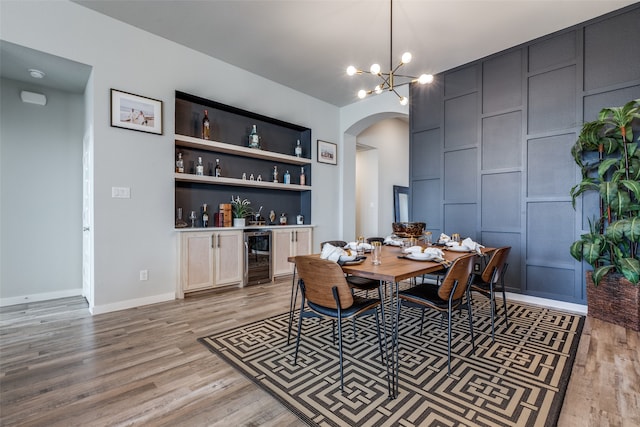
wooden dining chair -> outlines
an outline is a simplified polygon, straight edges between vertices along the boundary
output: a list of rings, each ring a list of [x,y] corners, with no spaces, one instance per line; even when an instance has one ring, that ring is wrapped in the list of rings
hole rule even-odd
[[[469,325],[473,350],[475,353],[475,346],[470,298],[470,290],[469,286],[471,273],[475,256],[470,254],[456,259],[449,268],[440,285],[428,283],[423,283],[399,292],[397,315],[399,320],[401,307],[405,305],[422,309],[422,317],[420,327],[420,334],[423,330],[424,318],[424,312],[427,308],[434,309],[448,316],[448,375],[451,371],[451,346],[452,324],[452,314],[454,310],[463,307],[463,300],[466,296]]]
[[[501,291],[503,299],[503,308],[505,320],[505,324],[508,329],[508,313],[505,288],[504,279],[508,266],[507,259],[512,247],[502,247],[496,249],[492,254],[490,259],[486,266],[480,275],[473,274],[470,287],[471,292],[476,292],[488,298],[490,301],[491,327],[492,341],[495,341],[495,334],[494,319],[496,310],[495,292]]]
[[[383,333],[384,335],[384,348],[387,349],[386,336],[386,328],[383,327],[381,333],[381,318],[377,309],[382,309],[381,298],[373,299],[353,295],[340,266],[334,262],[307,256],[298,256],[295,261],[300,279],[300,286],[302,295],[294,359],[296,364],[302,332],[302,322],[305,317],[305,306],[317,315],[334,320],[333,334],[335,343],[335,322],[338,327],[338,339],[341,391],[344,392],[342,333],[342,320],[354,318],[364,314],[375,314],[376,326],[381,362],[387,370],[387,378],[389,378],[388,366],[383,351]],[[384,312],[381,317],[384,321]],[[382,289],[379,290],[381,296]]]

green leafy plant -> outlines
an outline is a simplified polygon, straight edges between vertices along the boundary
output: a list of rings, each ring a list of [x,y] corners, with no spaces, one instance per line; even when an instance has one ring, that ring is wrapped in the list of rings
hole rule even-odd
[[[234,218],[246,218],[252,214],[252,210],[250,206],[251,202],[247,199],[243,199],[241,200],[239,196],[233,197],[232,195],[231,199],[232,209],[232,213]]]
[[[640,98],[627,103],[623,106],[605,108],[601,110],[596,121],[585,123],[582,128],[578,140],[571,149],[571,154],[582,171],[582,180],[571,189],[570,193],[574,209],[577,198],[585,192],[596,191],[599,195],[599,217],[589,221],[590,231],[570,246],[570,253],[578,261],[585,261],[594,268],[593,279],[596,286],[608,272],[619,273],[637,286],[640,281],[640,263],[637,257],[638,245],[640,238],[640,219],[638,215],[640,208],[640,137],[634,141],[633,132],[634,120],[640,118]]]

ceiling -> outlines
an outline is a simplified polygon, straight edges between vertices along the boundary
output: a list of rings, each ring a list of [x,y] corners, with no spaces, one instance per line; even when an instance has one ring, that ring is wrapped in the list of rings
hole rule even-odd
[[[381,63],[383,73],[390,69],[390,2],[385,0],[72,0],[76,3],[183,45],[337,106],[344,106],[358,100],[355,94],[359,89],[372,89],[379,81],[373,76],[346,76],[345,69],[350,64],[366,70],[374,62]],[[413,61],[404,67],[406,74],[438,73],[568,27],[634,3],[626,0],[394,0],[393,5],[393,67],[405,50],[413,53]],[[1,70],[4,76],[6,61],[2,60]]]

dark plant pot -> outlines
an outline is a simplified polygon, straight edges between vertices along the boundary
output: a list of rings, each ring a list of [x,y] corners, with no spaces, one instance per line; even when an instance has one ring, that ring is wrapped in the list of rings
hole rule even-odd
[[[628,281],[625,277],[620,274],[609,273],[601,280],[598,286],[593,285],[592,272],[588,271],[586,275],[586,279],[588,314],[592,317],[636,331],[640,331],[640,286],[635,285]]]

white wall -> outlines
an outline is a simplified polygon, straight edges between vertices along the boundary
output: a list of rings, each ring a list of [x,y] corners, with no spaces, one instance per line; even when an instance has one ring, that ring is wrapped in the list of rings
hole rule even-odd
[[[338,108],[105,16],[68,1],[42,2],[4,1],[0,3],[0,39],[93,66],[90,92],[93,104],[86,109],[93,113],[94,203],[93,233],[94,241],[94,313],[109,311],[173,298],[177,277],[176,234],[173,230],[174,214],[173,144],[175,89],[311,128],[314,138],[340,143]],[[160,136],[109,127],[109,91],[111,87],[164,101],[164,135]],[[312,221],[318,225],[313,240],[317,242],[340,226],[339,184],[341,167],[313,163]],[[131,199],[111,199],[112,186],[131,187]],[[138,272],[143,269],[149,270],[149,281],[140,282]]]
[[[371,169],[376,168],[375,178],[377,182],[375,195],[368,195],[368,200],[363,200],[358,211],[366,212],[366,217],[376,216],[376,223],[365,226],[374,228],[364,228],[358,231],[367,237],[376,236],[385,237],[392,233],[392,224],[394,219],[393,185],[408,186],[409,182],[409,127],[407,122],[399,119],[386,119],[371,126],[357,136],[357,143],[374,148],[374,150],[365,151],[361,153],[368,157],[368,165],[364,160],[357,163],[356,173],[365,175],[364,179],[358,178],[358,182],[362,182],[362,186],[367,189],[367,179],[375,179]],[[370,151],[376,152],[376,159],[371,159]],[[379,164],[373,164],[376,160]],[[369,223],[365,221],[363,225]]]
[[[0,179],[2,184],[1,199],[1,262],[0,297],[3,306],[36,299],[61,297],[80,294],[82,289],[81,259],[82,243],[81,219],[82,209],[82,140],[84,124],[83,101],[82,95],[63,92],[7,79],[1,79],[0,151],[1,157]],[[21,89],[46,94],[47,104],[43,106],[23,103],[20,98]]]

